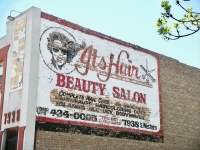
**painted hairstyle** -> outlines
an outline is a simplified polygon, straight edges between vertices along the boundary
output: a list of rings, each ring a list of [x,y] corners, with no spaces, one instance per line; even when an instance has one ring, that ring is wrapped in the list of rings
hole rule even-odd
[[[61,41],[62,47],[60,48],[67,50],[67,62],[68,62],[72,61],[75,56],[76,56],[78,52],[86,47],[86,46],[85,42],[82,42],[82,44],[79,44],[74,41],[68,39],[64,34],[57,32],[53,32],[49,34],[48,42],[47,46],[48,50],[52,53],[52,51],[54,40],[58,40]]]

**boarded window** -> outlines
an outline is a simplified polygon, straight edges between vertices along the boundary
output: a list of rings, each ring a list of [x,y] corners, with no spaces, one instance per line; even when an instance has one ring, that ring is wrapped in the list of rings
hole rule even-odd
[[[3,72],[3,62],[0,62],[0,84],[2,84],[2,80]]]

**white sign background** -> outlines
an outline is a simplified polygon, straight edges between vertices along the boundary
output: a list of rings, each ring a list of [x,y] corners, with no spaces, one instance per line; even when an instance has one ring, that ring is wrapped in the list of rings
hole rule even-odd
[[[102,113],[96,113],[88,111],[80,110],[70,108],[64,108],[60,106],[56,106],[50,102],[50,94],[53,89],[60,89],[61,87],[56,87],[57,79],[56,73],[63,73],[64,75],[96,82],[106,84],[106,88],[102,97],[108,97],[114,100],[124,102],[124,100],[117,99],[113,97],[113,88],[114,86],[126,89],[131,91],[131,96],[134,92],[145,93],[146,95],[146,104],[142,104],[148,107],[151,113],[148,121],[140,119],[121,116],[117,116],[118,120],[122,122],[121,125],[105,124],[106,125],[114,127],[120,127],[133,129],[137,129],[143,131],[157,132],[161,129],[160,122],[159,92],[158,77],[158,63],[156,58],[152,55],[139,51],[135,50],[132,48],[123,46],[116,43],[105,40],[94,36],[88,35],[84,33],[51,21],[41,18],[41,34],[40,49],[41,53],[39,63],[39,71],[38,90],[37,107],[41,107],[48,108],[47,114],[40,114],[36,113],[37,116],[51,118],[60,120],[84,122],[94,124],[99,124],[99,122],[86,121],[79,119],[58,117],[49,113],[53,109],[67,110],[71,113],[78,112],[97,115],[97,120],[99,120],[101,116],[105,116],[112,117],[110,114],[106,115]],[[73,70],[73,66],[77,61],[83,51],[81,49],[70,64],[67,63],[61,70],[63,71],[55,70],[48,65],[51,61],[52,56],[50,52],[47,48],[47,39],[52,31],[56,31],[66,35],[70,38],[70,37],[75,39],[77,43],[81,44],[83,40],[86,44],[86,47],[92,45],[94,49],[99,50],[97,55],[101,57],[104,55],[105,61],[109,63],[109,58],[111,53],[114,54],[114,62],[116,62],[119,53],[123,50],[127,51],[130,55],[129,59],[131,60],[133,65],[139,68],[139,76],[143,76],[144,72],[140,67],[140,65],[146,67],[148,61],[148,66],[149,70],[155,69],[156,70],[151,72],[151,76],[155,79],[156,82],[152,83],[152,87],[144,86],[111,78],[106,82],[100,82],[97,76],[97,72],[95,71],[89,70],[87,75],[81,75],[75,70],[71,72],[67,68]],[[147,123],[157,127],[157,130],[153,130],[145,128],[137,128],[128,126],[124,126],[123,119],[135,121],[142,123]],[[91,96],[95,96],[92,92],[87,93],[81,92],[80,93],[91,95]],[[122,55],[121,61],[126,62],[125,56]],[[136,102],[128,101],[127,102],[132,104]],[[97,58],[97,62],[99,62],[101,58]],[[95,95],[99,97],[99,92]],[[67,90],[65,87],[63,90]],[[144,83],[144,79],[140,78],[142,79]]]

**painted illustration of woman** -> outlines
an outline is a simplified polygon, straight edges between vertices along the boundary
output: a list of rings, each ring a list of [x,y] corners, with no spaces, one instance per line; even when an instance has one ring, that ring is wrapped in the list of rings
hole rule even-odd
[[[66,63],[70,63],[75,56],[76,56],[78,52],[86,47],[86,46],[85,42],[82,42],[82,44],[79,44],[72,40],[69,40],[64,34],[57,32],[53,32],[49,34],[48,42],[47,47],[50,52],[52,55],[51,62],[53,66],[56,70],[62,70],[62,68]]]

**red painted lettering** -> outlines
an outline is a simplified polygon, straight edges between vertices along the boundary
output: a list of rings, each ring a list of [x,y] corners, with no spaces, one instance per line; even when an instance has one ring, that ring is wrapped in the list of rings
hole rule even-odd
[[[12,121],[14,124],[15,120],[15,111],[13,111],[12,114]]]
[[[7,123],[10,124],[11,116],[11,112],[9,112],[8,115]]]
[[[140,76],[138,75],[139,71],[138,67],[136,67],[130,63],[132,63],[132,62],[129,58],[129,53],[123,49],[119,54],[115,63],[114,61],[114,54],[111,53],[109,58],[109,62],[106,62],[104,56],[102,56],[99,62],[96,62],[99,57],[98,55],[97,57],[97,50],[92,48],[94,47],[92,45],[88,47],[82,52],[80,59],[80,62],[74,65],[78,73],[82,74],[80,75],[85,75],[88,73],[89,69],[93,70],[93,69],[97,70],[97,75],[98,79],[102,82],[106,82],[107,81],[114,75],[120,75],[119,78],[123,76],[129,79],[134,76],[136,79],[140,79]],[[124,56],[130,64],[125,64],[122,62],[120,62],[120,60],[124,60]],[[84,69],[81,68],[82,65],[80,64],[83,64],[83,68],[85,68],[86,69],[82,72],[80,71]],[[104,71],[102,75],[101,71]],[[123,59],[122,57],[123,55]]]
[[[56,86],[63,87],[65,86],[65,76],[61,74],[57,74],[57,81]]]
[[[82,91],[80,80],[79,78],[76,78],[75,87],[74,85],[74,90],[77,90],[78,88],[78,91]]]
[[[104,92],[106,85],[104,84],[100,84],[99,82],[100,95],[103,95],[104,93]]]
[[[114,86],[113,89],[113,97],[115,98],[119,98],[120,97],[119,88]]]
[[[130,90],[126,90],[123,88],[119,88],[115,86],[113,88],[113,97],[116,98],[124,100],[127,100],[140,103],[146,104],[146,94],[141,93],[137,92],[134,92],[131,99],[130,93],[132,92]]]
[[[146,94],[144,94],[140,93],[140,95],[141,103],[142,103],[146,104]]]
[[[83,91],[87,93],[90,91],[90,82],[89,80],[87,84],[86,81],[88,80],[83,80],[82,78],[83,84],[82,88],[83,86]],[[87,87],[87,88],[86,89],[86,87]]]
[[[80,62],[85,65],[85,70],[82,74],[79,70],[79,65],[77,64],[75,64],[75,67],[77,71],[78,72],[82,75],[86,75],[88,72],[90,64],[90,61],[91,59],[93,46],[92,45],[88,47],[83,51],[82,55],[81,53]]]
[[[92,93],[95,94],[96,94],[96,89],[97,91],[96,87],[97,89],[98,83],[96,82],[92,82],[91,80],[90,84],[92,85]]]
[[[66,79],[67,77],[66,81],[67,80],[65,88],[70,88],[71,89],[75,86],[73,84],[74,78],[73,77],[67,76]]]
[[[15,111],[9,112],[4,114],[4,124],[10,124],[10,122],[14,123],[16,121],[21,121],[20,120],[20,110]],[[15,114],[17,114],[16,120],[15,119]]]
[[[15,120],[20,121],[20,110],[17,110],[17,119]]]
[[[122,87],[121,90],[121,99],[122,99],[126,100],[126,96],[125,91]]]
[[[6,124],[7,118],[7,113],[5,113],[4,116],[4,124]]]
[[[106,86],[107,85],[96,82],[86,80],[77,78],[74,78],[70,76],[65,76],[57,74],[57,82],[56,86],[68,88],[75,90],[82,91],[86,93],[92,92],[90,93],[96,94],[98,90],[99,92],[100,95],[104,95],[104,91]]]

